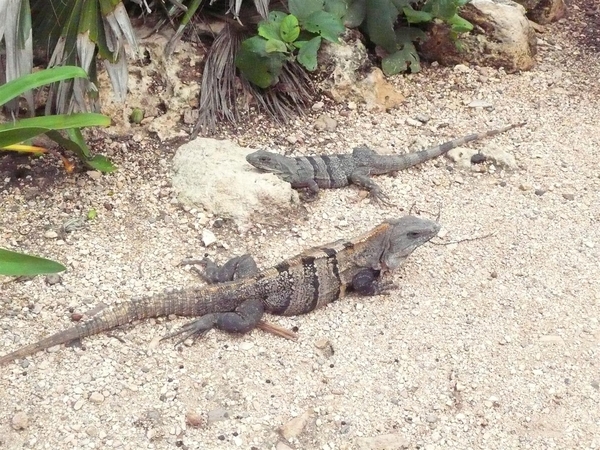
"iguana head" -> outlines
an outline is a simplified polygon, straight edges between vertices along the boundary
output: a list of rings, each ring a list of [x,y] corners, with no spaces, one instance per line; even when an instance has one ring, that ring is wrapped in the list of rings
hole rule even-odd
[[[405,216],[398,219],[388,220],[352,241],[353,261],[358,267],[379,270],[386,272],[397,269],[414,250],[436,236],[440,229],[440,225],[433,221],[413,216]]]
[[[290,181],[289,179],[296,170],[296,162],[294,159],[275,153],[263,150],[259,150],[245,156],[248,163],[260,170],[276,174],[286,181]]]
[[[404,261],[415,249],[424,244],[437,235],[441,227],[438,223],[425,219],[413,216],[405,216],[401,218],[388,221],[389,227],[387,234],[386,241],[380,259],[383,270],[393,270],[400,266]]]

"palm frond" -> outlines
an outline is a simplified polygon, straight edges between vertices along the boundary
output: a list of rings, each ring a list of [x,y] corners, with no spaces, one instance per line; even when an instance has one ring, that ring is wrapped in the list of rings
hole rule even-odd
[[[95,83],[96,77],[96,59],[100,58],[107,66],[116,97],[121,101],[126,96],[127,64],[125,49],[130,49],[132,55],[138,56],[137,41],[126,10],[121,0],[0,0],[0,40],[4,39],[6,51],[6,79],[10,80],[32,71],[33,47],[49,56],[48,67],[67,65],[78,65],[88,72],[91,80],[81,79],[64,81],[51,87],[46,107],[47,112],[53,109],[61,113],[93,109],[97,106],[94,101],[97,97]],[[33,100],[31,94],[28,99],[32,106]]]
[[[262,89],[250,83],[245,78],[239,77],[241,90],[236,87],[236,73],[235,58],[242,41],[247,34],[242,28],[229,22],[216,37],[206,57],[206,61],[202,79],[198,120],[194,127],[192,138],[197,137],[199,133],[208,134],[212,133],[216,130],[218,122],[224,120],[231,123],[239,122],[238,99],[238,91],[252,96],[258,105],[258,109],[266,112],[276,120],[282,122],[286,122],[298,114],[302,114],[304,109],[309,106],[315,95],[315,91],[310,79],[302,67],[296,63],[286,63],[280,75],[280,80],[277,85],[266,89]]]
[[[235,79],[236,73],[235,56],[240,45],[242,36],[235,30],[236,26],[232,24],[226,24],[216,37],[206,57],[206,61],[202,77],[199,112],[199,117],[191,137],[196,137],[200,131],[215,131],[218,120],[226,120],[231,123],[235,123],[239,118],[235,97]]]

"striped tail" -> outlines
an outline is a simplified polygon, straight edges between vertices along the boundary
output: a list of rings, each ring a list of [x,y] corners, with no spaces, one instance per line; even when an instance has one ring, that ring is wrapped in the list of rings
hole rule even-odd
[[[438,157],[453,149],[469,142],[493,136],[524,125],[527,122],[519,122],[521,123],[512,124],[505,127],[473,134],[458,138],[424,150],[399,156],[381,155],[381,157],[376,158],[384,164],[374,164],[371,174],[384,173],[394,171],[400,171]]]

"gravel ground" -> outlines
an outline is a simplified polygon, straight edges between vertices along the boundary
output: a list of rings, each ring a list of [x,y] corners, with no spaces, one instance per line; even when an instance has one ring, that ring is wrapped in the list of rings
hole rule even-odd
[[[185,323],[185,319],[150,320],[84,340],[80,346],[55,348],[0,369],[0,448],[62,449],[117,448],[330,449],[378,448],[441,449],[600,449],[600,323],[600,228],[600,127],[598,119],[600,62],[596,50],[582,48],[577,6],[572,21],[552,26],[541,37],[537,68],[527,73],[510,75],[495,69],[427,67],[418,75],[393,79],[408,98],[402,109],[373,115],[354,105],[333,105],[323,98],[323,109],[282,128],[254,115],[244,127],[223,134],[242,145],[276,147],[302,153],[346,152],[351,146],[366,143],[383,152],[399,152],[527,118],[528,125],[471,147],[497,146],[515,155],[519,167],[516,171],[478,165],[475,170],[458,169],[443,159],[391,176],[376,178],[397,206],[380,208],[367,202],[356,187],[322,192],[318,201],[305,205],[279,223],[259,223],[251,230],[238,232],[234,225],[177,204],[169,184],[171,149],[144,135],[111,140],[98,134],[95,148],[117,162],[121,169],[111,176],[68,175],[51,159],[33,161],[19,168],[20,179],[10,178],[10,164],[5,159],[0,197],[0,244],[60,260],[69,267],[60,279],[1,280],[0,347],[2,354],[72,324],[72,317],[100,303],[199,282],[192,272],[176,265],[181,259],[208,252],[221,261],[243,252],[252,252],[263,267],[311,246],[358,234],[387,217],[396,217],[411,209],[431,218],[440,214],[441,236],[415,252],[394,277],[400,288],[388,297],[349,298],[303,317],[269,319],[282,326],[298,328],[299,342],[287,341],[259,331],[240,337],[214,332],[181,350],[155,340]],[[335,132],[316,132],[311,125],[322,112],[339,121]],[[67,234],[62,231],[63,224],[86,215],[93,207],[99,217]],[[203,249],[200,232],[207,226],[217,235],[218,245]],[[490,108],[468,108],[474,98],[492,104]]]

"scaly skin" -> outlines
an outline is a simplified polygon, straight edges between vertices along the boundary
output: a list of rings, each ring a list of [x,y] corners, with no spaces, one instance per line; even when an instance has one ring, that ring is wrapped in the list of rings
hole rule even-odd
[[[445,154],[450,150],[469,142],[493,136],[524,125],[523,122],[496,129],[469,135],[420,151],[403,155],[381,155],[367,147],[356,147],[351,154],[320,155],[301,157],[289,157],[261,150],[249,154],[246,158],[247,162],[258,169],[276,174],[285,181],[290,182],[293,188],[307,188],[314,194],[318,193],[319,189],[340,188],[351,184],[355,184],[369,190],[373,199],[387,204],[389,198],[369,176],[399,171],[417,165]]]
[[[245,333],[259,325],[264,312],[280,315],[297,315],[307,313],[345,296],[346,290],[353,290],[362,295],[375,295],[381,293],[388,284],[379,280],[381,274],[398,268],[415,249],[428,241],[438,233],[440,226],[435,222],[411,216],[406,216],[399,219],[389,220],[356,238],[348,241],[341,240],[327,245],[315,247],[249,277],[207,286],[189,288],[153,296],[149,296],[117,304],[102,311],[87,321],[19,349],[0,358],[0,366],[50,347],[103,332],[136,320],[172,315],[200,317],[184,327],[181,332],[201,334],[214,327],[230,332]]]

